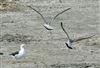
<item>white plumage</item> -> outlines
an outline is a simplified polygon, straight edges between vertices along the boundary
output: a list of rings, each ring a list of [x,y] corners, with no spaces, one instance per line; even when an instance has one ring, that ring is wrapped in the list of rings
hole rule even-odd
[[[26,44],[22,44],[21,46],[20,44],[20,50],[12,53],[9,55],[11,55],[15,58],[18,59],[23,57],[25,53],[25,49],[22,47]]]
[[[44,27],[48,30],[53,30],[54,28],[48,24],[44,24]]]
[[[87,37],[83,37],[76,39],[72,40],[72,38],[71,40],[66,30],[64,29],[63,24],[61,21],[61,26],[66,35],[68,39],[69,40],[65,43],[66,45],[69,49],[73,49],[73,45],[71,45],[75,42],[76,42],[86,39],[90,38],[96,35],[92,35]]]

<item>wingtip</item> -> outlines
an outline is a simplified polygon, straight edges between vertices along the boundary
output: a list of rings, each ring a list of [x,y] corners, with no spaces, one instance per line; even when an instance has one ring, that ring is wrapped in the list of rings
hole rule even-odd
[[[70,8],[72,7],[68,8],[68,10],[72,9]]]
[[[63,24],[63,22],[60,23],[62,28],[64,29]]]
[[[28,5],[26,6],[32,9],[32,6]]]
[[[27,5],[27,7],[32,7],[29,5]]]
[[[62,21],[61,23],[60,21],[62,27],[63,24]]]

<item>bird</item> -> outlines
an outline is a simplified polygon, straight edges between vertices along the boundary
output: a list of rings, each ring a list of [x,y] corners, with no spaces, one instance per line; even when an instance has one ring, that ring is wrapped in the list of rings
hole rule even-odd
[[[28,7],[32,9],[38,13],[44,21],[45,25],[44,23],[43,25],[46,29],[52,31],[50,30],[54,30],[54,26],[53,28],[50,24],[51,22],[48,23],[41,13],[32,7],[28,5],[27,7]],[[72,8],[68,8],[66,9],[54,16],[53,21],[61,14],[70,9]]]
[[[53,30],[54,28],[48,24],[44,24],[43,26],[48,30]]]
[[[66,30],[64,29],[62,21],[61,23],[61,27],[62,29],[65,33],[68,39],[69,40],[65,43],[66,45],[69,49],[73,49],[73,45],[71,45],[75,42],[77,42],[83,40],[88,39],[96,35],[93,35],[86,37],[75,39],[72,40],[69,36]]]
[[[3,55],[3,53],[0,53],[0,55]]]
[[[19,59],[23,57],[25,53],[25,49],[23,48],[25,44],[21,44],[20,46],[20,50],[12,53],[10,54],[8,55],[10,55],[16,59]]]

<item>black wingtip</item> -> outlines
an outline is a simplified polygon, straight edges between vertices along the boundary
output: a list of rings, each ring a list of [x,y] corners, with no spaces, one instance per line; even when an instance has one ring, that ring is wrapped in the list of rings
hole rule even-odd
[[[66,46],[70,49],[74,49],[66,43],[65,42]]]
[[[66,9],[68,10],[72,9],[70,8]]]
[[[29,5],[27,5],[27,7],[32,7]]]
[[[32,7],[29,5],[27,5],[27,7]]]
[[[63,24],[64,23],[60,22],[61,27],[63,30]]]
[[[68,8],[59,13],[55,16],[54,15],[54,20],[60,15],[67,11],[71,9],[71,8],[72,7]]]
[[[61,21],[61,26],[63,26],[63,23]]]

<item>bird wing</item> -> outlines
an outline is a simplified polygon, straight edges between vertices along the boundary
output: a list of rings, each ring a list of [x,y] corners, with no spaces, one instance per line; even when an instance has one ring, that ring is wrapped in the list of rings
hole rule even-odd
[[[75,42],[76,42],[87,39],[91,38],[96,35],[92,35],[87,37],[83,37],[76,39],[72,40]]]
[[[63,24],[61,21],[61,27],[67,36],[68,40],[70,40],[71,42],[71,40],[66,30],[64,29]]]
[[[46,24],[48,24],[42,14],[34,8],[30,6],[26,6],[32,9],[39,14]]]
[[[14,56],[19,53],[19,51],[15,51],[17,52],[14,52],[8,55],[13,55]]]
[[[71,9],[72,8],[68,8],[62,11],[56,15],[54,16],[53,20],[54,20],[61,14]]]

